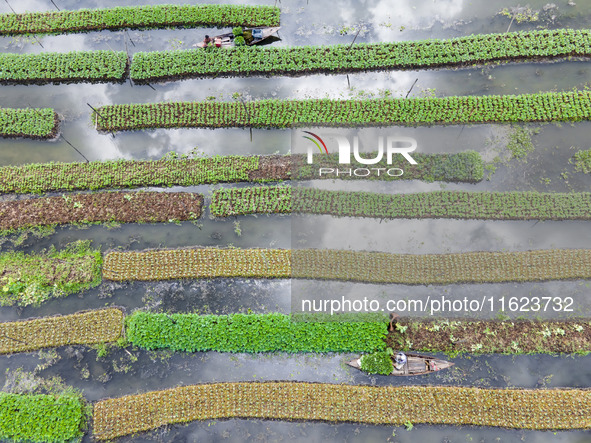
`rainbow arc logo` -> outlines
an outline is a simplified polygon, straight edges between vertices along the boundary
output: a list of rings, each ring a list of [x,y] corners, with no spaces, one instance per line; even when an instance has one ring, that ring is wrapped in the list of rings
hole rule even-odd
[[[326,154],[328,154],[328,150],[326,145],[322,139],[322,138],[315,134],[309,131],[303,131],[304,133],[309,134],[310,134],[313,138],[306,136],[302,137],[308,140],[309,140],[317,146],[321,153],[323,153],[323,151],[318,142],[319,141],[322,145]]]

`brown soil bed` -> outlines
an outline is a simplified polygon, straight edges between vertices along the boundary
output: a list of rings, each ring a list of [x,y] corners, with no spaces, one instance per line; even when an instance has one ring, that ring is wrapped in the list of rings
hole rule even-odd
[[[401,317],[397,322],[397,326],[390,331],[386,339],[387,344],[394,349],[434,352],[444,352],[452,354],[465,353],[497,353],[508,354],[531,353],[574,353],[585,354],[591,352],[591,325],[589,321],[581,320],[555,320],[545,321],[523,320],[507,320],[503,321],[487,320],[415,320]]]
[[[72,194],[59,197],[47,197],[13,201],[0,202],[0,230],[12,230],[42,225],[49,225],[75,223],[116,222],[124,223],[145,222],[166,222],[170,220],[177,220],[181,221],[195,219],[201,217],[203,202],[203,196],[197,194],[185,193],[138,192],[134,193],[116,192],[87,194]]]

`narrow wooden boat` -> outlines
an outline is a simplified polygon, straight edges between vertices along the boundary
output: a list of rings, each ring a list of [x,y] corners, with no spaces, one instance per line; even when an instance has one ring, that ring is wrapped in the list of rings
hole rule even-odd
[[[394,367],[393,355],[392,358],[392,366],[393,370],[390,375],[397,376],[410,376],[428,374],[449,368],[455,364],[453,363],[433,357],[410,353],[406,353],[407,358],[407,362],[400,371]],[[347,363],[348,365],[357,369],[360,369],[360,357]]]
[[[247,46],[257,45],[263,42],[272,42],[280,39],[276,35],[280,28],[281,27],[264,27],[262,28],[250,28],[244,29],[244,36]],[[235,37],[232,32],[211,37],[213,43],[218,38],[220,39],[222,48],[234,47],[235,45],[234,41]],[[192,45],[195,47],[202,48],[206,47],[203,41]]]

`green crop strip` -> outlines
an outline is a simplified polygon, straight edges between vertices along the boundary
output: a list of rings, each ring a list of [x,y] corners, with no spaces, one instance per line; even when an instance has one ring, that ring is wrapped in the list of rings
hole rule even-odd
[[[27,164],[19,166],[0,166],[0,193],[41,193],[53,191],[95,190],[113,188],[189,186],[227,182],[259,182],[289,180],[294,174],[298,180],[325,178],[331,178],[325,175],[317,177],[317,167],[334,166],[335,155],[330,155],[328,159],[323,158],[313,165],[304,165],[304,155],[238,156],[231,155],[207,157],[190,159],[142,160],[95,161],[86,163],[61,163]],[[405,167],[403,176],[386,175],[372,176],[367,179],[391,180],[418,179],[429,181],[456,181],[473,182],[480,181],[483,176],[483,162],[479,154],[473,151],[468,151],[463,153],[453,154],[412,154],[418,164]],[[344,179],[352,177],[338,176]]]
[[[197,194],[187,193],[134,192],[107,192],[103,193],[73,194],[60,197],[43,197],[21,200],[0,202],[0,231],[11,232],[20,229],[46,225],[113,222],[126,223],[161,222],[188,220],[198,219],[201,215],[203,197]]]
[[[165,103],[109,105],[99,108],[100,118],[94,112],[91,119],[99,131],[116,131],[155,128],[204,127],[211,128],[234,127],[275,128],[289,128],[295,125],[318,124],[350,127],[368,125],[406,124],[410,125],[423,124],[490,123],[568,121],[578,121],[591,119],[591,90],[559,93],[542,93],[512,96],[467,96],[459,97],[400,99],[339,100],[323,99],[297,100],[262,100],[247,102],[177,102]]]
[[[222,189],[215,191],[212,198],[211,211],[213,215],[221,217],[258,213],[289,213],[328,214],[337,216],[368,217],[387,219],[402,218],[440,218],[502,220],[591,220],[591,193],[490,192],[443,191],[411,194],[382,194],[363,192],[330,191],[318,189],[282,187],[251,187],[245,188]]]
[[[103,30],[137,29],[183,27],[214,26],[279,26],[280,9],[276,7],[264,6],[220,5],[155,5],[120,7],[97,9],[70,10],[16,14],[0,14],[0,35],[43,34],[54,34]]]
[[[382,168],[381,172],[362,177],[343,173],[335,174],[334,169],[338,168],[342,170],[363,168],[369,167],[352,158],[350,164],[346,165],[339,164],[338,152],[314,156],[313,164],[307,164],[305,155],[293,154],[292,179],[306,180],[310,179],[381,180],[421,180],[429,182],[437,181],[454,182],[478,182],[483,179],[484,171],[484,165],[480,154],[474,151],[467,151],[453,154],[432,154],[412,153],[417,165],[405,164],[402,175],[389,175],[386,171],[393,166],[388,164],[385,158],[375,164],[369,165],[370,168]],[[332,168],[334,172],[320,175],[319,168]],[[376,158],[376,152],[364,154],[368,158]]]
[[[130,342],[136,346],[149,350],[162,349],[190,352],[200,351],[241,352],[253,353],[278,351],[291,353],[304,352],[371,352],[385,348],[384,338],[387,333],[387,322],[318,322],[292,321],[291,316],[277,313],[265,314],[235,314],[223,316],[190,314],[158,314],[143,312],[137,312],[126,319],[126,335]]]
[[[53,138],[57,135],[58,127],[58,117],[54,110],[49,108],[35,109],[20,109],[0,108],[0,137],[4,137],[8,138],[17,137],[37,138],[42,139]]]
[[[389,333],[387,341],[391,348],[411,351],[408,344],[412,344],[412,351],[443,352],[453,355],[461,353],[481,354],[500,353],[504,354],[543,353],[587,354],[591,352],[591,325],[586,321],[535,321],[519,320],[515,321],[467,320],[419,320],[402,318],[397,320],[395,330]],[[538,299],[542,306],[547,302],[554,308],[552,297],[547,300]]]
[[[43,254],[25,254],[21,252],[8,252],[0,254],[0,305],[4,306],[16,304],[22,306],[37,305],[53,297],[59,297],[96,286],[101,283],[101,271],[102,257],[100,251],[90,249],[89,243],[80,242],[74,244],[63,250],[59,251],[53,249]]]
[[[586,429],[591,427],[591,391],[584,389],[487,389],[464,387],[378,386],[365,386],[295,382],[235,382],[186,386],[99,401],[94,408],[94,436],[101,440],[109,440],[121,436],[157,428],[169,424],[211,419],[242,418],[344,422],[397,425],[408,423],[491,426],[526,429]]]
[[[101,51],[84,51],[64,53],[18,54],[0,54],[0,83],[19,84],[34,84],[89,81],[94,82],[125,81],[128,60],[126,52]]]
[[[39,318],[30,320],[0,323],[0,354],[30,351],[43,348],[67,345],[102,343],[116,341],[122,334],[124,316],[121,310],[113,308],[95,310],[69,315]]]
[[[295,278],[407,284],[437,284],[538,281],[591,278],[591,250],[539,250],[520,252],[478,252],[416,255],[358,251],[301,249],[297,250],[196,248],[192,249],[151,250],[140,252],[113,252],[106,254],[103,270],[104,278],[117,281],[140,280],[158,280],[194,278],[239,277],[256,278]]]
[[[86,423],[85,408],[82,400],[78,395],[65,393],[59,395],[39,394],[16,394],[0,392],[0,439],[12,441],[43,442],[62,442],[71,441],[83,435],[82,429]]]
[[[349,45],[283,47],[279,48],[245,47],[232,48],[226,51],[206,51],[182,50],[159,52],[139,52],[134,55],[130,73],[133,81],[154,81],[168,79],[225,75],[305,75],[313,73],[332,73],[371,70],[402,69],[415,69],[470,65],[513,60],[535,60],[541,58],[556,58],[570,56],[591,56],[591,30],[558,29],[498,34],[473,35],[446,40],[430,40]]]

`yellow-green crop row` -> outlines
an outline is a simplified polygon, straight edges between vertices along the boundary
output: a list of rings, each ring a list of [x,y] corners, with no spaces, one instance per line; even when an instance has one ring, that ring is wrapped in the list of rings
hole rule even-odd
[[[200,102],[177,102],[109,105],[99,108],[100,117],[93,112],[92,120],[97,129],[103,131],[117,131],[153,128],[205,127],[210,128],[235,127],[274,128],[289,128],[293,126],[318,125],[345,127],[398,124],[414,125],[423,124],[492,123],[570,121],[590,120],[591,116],[591,91],[551,92],[519,95],[461,96],[400,99],[333,100],[329,99],[285,100],[267,100],[223,102],[208,101]]]
[[[526,429],[587,429],[591,427],[591,390],[573,389],[526,390],[518,389],[487,389],[463,387],[367,386],[289,382],[236,382],[187,386],[99,401],[94,408],[94,438],[107,440],[176,423],[184,423],[196,420],[238,418],[347,422],[374,424],[402,425],[408,422],[432,424],[489,426]]]
[[[405,218],[443,218],[499,220],[591,220],[591,193],[488,192],[443,191],[409,194],[384,194],[365,192],[332,191],[320,189],[297,187],[293,188],[284,186],[274,187],[267,186],[224,189],[214,191],[211,206],[211,214],[221,217],[258,213],[287,213],[328,214],[336,216],[361,217],[370,217],[386,219]]]
[[[69,315],[49,317],[13,322],[6,322],[0,323],[0,354],[29,351],[49,347],[54,347],[66,345],[91,344],[116,341],[122,335],[124,315],[120,309],[112,308],[94,310]]]
[[[135,280],[159,280],[193,278],[237,277],[256,278],[295,278],[407,284],[435,284],[540,281],[591,278],[591,250],[577,249],[538,250],[518,252],[478,252],[418,255],[360,251],[303,249],[299,250],[198,248],[193,249],[149,250],[141,252],[110,252],[104,257],[103,278],[120,281]]]

